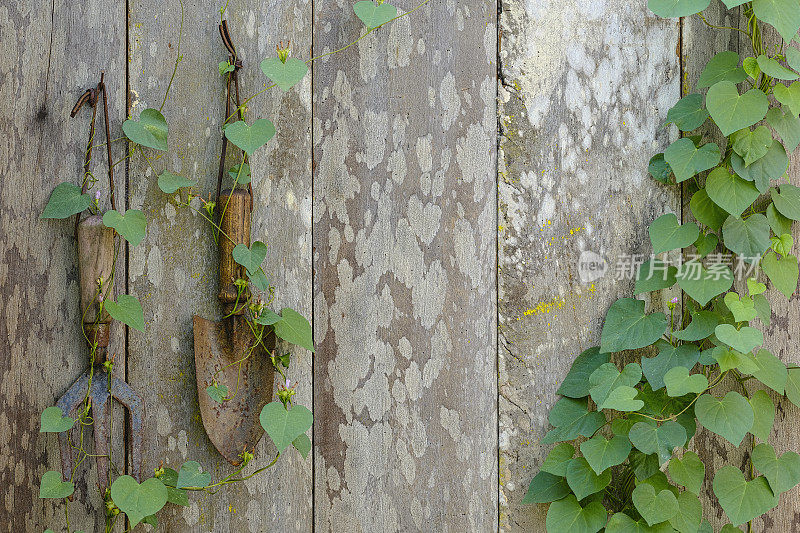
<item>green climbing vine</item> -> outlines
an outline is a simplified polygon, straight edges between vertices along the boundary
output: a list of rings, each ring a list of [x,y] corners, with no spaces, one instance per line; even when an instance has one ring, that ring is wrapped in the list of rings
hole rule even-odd
[[[659,183],[679,185],[692,196],[688,206],[696,222],[681,223],[673,213],[661,216],[648,227],[654,254],[638,268],[635,295],[678,286],[684,296],[668,302],[669,314],[645,311],[645,301],[625,297],[611,304],[602,329],[600,345],[580,353],[558,391],[561,396],[548,415],[551,428],[541,443],[554,445],[531,482],[523,503],[548,503],[546,526],[548,533],[713,532],[704,517],[699,495],[707,479],[727,520],[722,532],[752,531],[753,520],[778,506],[780,495],[800,483],[800,455],[791,451],[778,455],[769,440],[777,410],[768,390],[800,406],[800,367],[788,366],[764,347],[764,335],[756,325],[769,326],[772,312],[764,278],[788,299],[797,291],[798,260],[793,251],[792,224],[800,218],[800,189],[787,181],[789,155],[800,143],[800,53],[791,43],[800,28],[800,8],[796,0],[722,0],[728,8],[740,7],[748,29],[727,28],[745,33],[752,44],[752,56],[742,58],[736,52],[724,51],[711,58],[697,81],[698,92],[685,96],[669,111],[666,119],[684,135],[650,160],[649,172]],[[688,446],[699,425],[737,447],[744,446],[746,467],[727,464],[712,472]],[[702,12],[711,0],[649,0],[648,7],[660,17],[685,17],[697,15],[710,26]],[[621,367],[612,361],[613,354],[647,348],[658,354]],[[768,47],[762,39],[762,23],[771,24],[785,40],[780,46]],[[677,251],[684,260],[675,267],[665,255]],[[734,286],[733,258],[744,281]],[[725,137],[720,145],[707,139],[703,132],[717,139]]]
[[[72,533],[69,517],[69,501],[75,490],[75,476],[79,466],[89,458],[106,457],[111,465],[106,482],[109,487],[100,494],[105,504],[106,531],[111,531],[120,519],[127,517],[130,530],[142,522],[158,527],[157,513],[169,503],[180,506],[189,505],[188,493],[195,491],[214,493],[226,485],[246,480],[273,466],[291,444],[305,459],[313,446],[306,432],[313,424],[312,411],[294,402],[295,388],[287,376],[291,360],[290,353],[279,354],[265,345],[268,334],[314,352],[311,326],[305,317],[287,306],[278,313],[269,309],[275,293],[261,265],[266,256],[266,244],[257,240],[249,246],[238,244],[233,250],[233,260],[244,268],[247,277],[235,281],[238,294],[233,313],[243,311],[255,341],[235,364],[240,368],[262,345],[270,355],[272,365],[282,378],[276,399],[261,410],[260,423],[278,451],[276,457],[265,466],[244,474],[254,455],[243,450],[240,466],[217,482],[195,461],[185,462],[177,471],[160,465],[152,476],[140,483],[115,464],[111,455],[90,454],[85,447],[85,430],[93,426],[91,393],[96,372],[92,363],[88,371],[88,388],[74,418],[57,406],[47,407],[41,415],[40,432],[69,435],[69,449],[61,453],[78,453],[74,468],[65,481],[60,471],[48,470],[40,480],[40,498],[63,499],[67,533]],[[83,331],[91,350],[90,361],[95,361],[99,344],[89,331],[100,324],[104,313],[138,331],[144,331],[145,323],[141,304],[134,295],[121,295],[113,300],[113,278],[122,239],[135,248],[146,238],[147,221],[142,211],[133,208],[123,212],[112,209],[102,212],[99,201],[103,195],[97,179],[90,170],[94,133],[93,121],[81,186],[66,182],[55,186],[41,218],[65,219],[85,213],[102,217],[102,223],[115,231],[114,258],[111,279],[98,279],[92,317],[84,316]],[[238,162],[227,171],[231,189],[250,184],[251,177],[248,159],[271,140],[277,129],[269,119],[257,118],[250,125],[246,121],[249,101],[277,86],[284,93],[304,79],[313,61],[346,50],[380,28],[419,9],[431,0],[427,0],[401,15],[396,7],[382,0],[361,0],[352,5],[355,14],[366,28],[354,41],[339,49],[305,60],[292,57],[289,46],[278,46],[277,56],[264,59],[259,66],[270,84],[238,104],[222,125],[225,138],[238,149]],[[174,69],[160,107],[143,109],[136,120],[131,116],[121,125],[125,136],[94,147],[124,140],[129,142],[128,154],[121,161],[109,162],[109,176],[114,166],[138,153],[157,177],[157,185],[178,207],[190,210],[206,220],[213,229],[215,239],[230,239],[215,220],[216,203],[194,192],[197,181],[175,174],[164,168],[159,172],[154,165],[169,148],[167,120],[162,113],[180,63],[184,16],[184,6],[181,0],[181,21]],[[225,403],[237,394],[216,381],[204,391],[216,403]],[[219,62],[219,73],[229,85],[238,66],[235,57]],[[102,363],[110,392],[114,364],[113,357]],[[219,13],[222,20],[228,7],[226,3]],[[93,108],[96,103],[96,93],[91,93]],[[220,221],[228,204],[221,206]],[[77,430],[78,436],[73,442],[73,430]],[[113,196],[113,178],[109,193]]]

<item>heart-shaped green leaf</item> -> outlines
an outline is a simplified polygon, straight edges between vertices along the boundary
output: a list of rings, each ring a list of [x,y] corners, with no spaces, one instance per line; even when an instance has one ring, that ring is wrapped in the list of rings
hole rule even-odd
[[[606,316],[601,336],[601,351],[609,353],[630,349],[638,349],[654,343],[665,331],[667,324],[667,317],[662,313],[654,313],[648,316],[644,311],[645,305],[643,301],[630,298],[622,298],[612,304]]]
[[[800,27],[800,11],[796,2],[792,0],[752,0],[752,7],[757,18],[773,26],[788,43],[795,37]]]
[[[297,312],[290,308],[283,308],[281,312],[282,319],[273,325],[276,336],[288,342],[302,347],[314,353],[313,335],[311,327],[307,319]]]
[[[211,481],[211,474],[207,472],[202,472],[201,465],[195,461],[186,461],[181,467],[178,474],[178,476],[176,488],[197,487],[205,487],[209,485]]]
[[[136,297],[129,295],[120,295],[116,302],[111,300],[106,300],[103,306],[112,318],[120,321],[132,328],[144,332],[144,319],[141,305]]]
[[[663,153],[659,153],[651,158],[648,165],[648,171],[652,178],[664,184],[669,184],[669,178],[672,173],[672,171],[668,163],[666,163]]]
[[[773,425],[776,413],[775,406],[766,391],[760,389],[751,395],[749,401],[754,413],[754,420],[753,427],[749,430],[752,434],[764,442],[768,441]]]
[[[279,453],[288,446],[301,434],[306,432],[313,423],[313,415],[307,408],[301,405],[295,405],[288,411],[280,401],[267,404],[260,413],[260,423],[272,440]]]
[[[673,18],[689,16],[700,12],[706,9],[710,3],[710,0],[648,0],[648,8],[655,14],[663,18]]]
[[[628,457],[631,450],[631,444],[628,438],[623,436],[615,436],[610,440],[606,440],[601,434],[594,437],[584,442],[580,446],[581,452],[596,474],[600,475],[609,468],[623,463]]]
[[[173,469],[164,466],[164,472],[159,478],[166,487],[167,489],[167,502],[182,506],[189,506],[189,502],[186,490],[175,488],[178,482],[178,473]]]
[[[772,249],[779,254],[783,256],[790,254],[793,247],[794,243],[793,237],[788,233],[778,236],[774,236],[770,237],[771,245]]]
[[[575,449],[573,445],[569,443],[560,443],[553,448],[545,459],[540,468],[541,471],[550,473],[556,476],[566,476],[566,468],[570,460],[574,457]]]
[[[719,167],[710,173],[706,182],[706,192],[711,200],[730,214],[738,217],[758,198],[759,192],[753,183],[743,179],[731,173],[723,167]]]
[[[723,239],[726,247],[738,255],[744,261],[751,263],[757,263],[761,256],[770,246],[770,229],[766,217],[759,213],[755,213],[744,219],[731,215],[726,221],[723,227]]]
[[[637,411],[643,407],[644,402],[636,398],[639,391],[633,387],[625,386],[619,386],[611,391],[603,404],[603,409],[609,409],[624,412],[630,412]]]
[[[747,76],[744,70],[739,66],[740,58],[736,52],[730,51],[725,51],[717,54],[707,63],[698,80],[698,88],[704,88],[709,87],[721,81],[728,81],[737,84],[745,80]]]
[[[659,349],[658,355],[651,358],[642,357],[642,370],[653,390],[658,390],[665,386],[665,375],[671,369],[677,367],[683,367],[690,370],[699,360],[700,352],[698,346],[691,344],[685,344],[678,346],[674,346],[668,342],[661,339],[655,344]]]
[[[158,178],[158,186],[161,191],[167,194],[171,194],[184,187],[192,187],[197,185],[197,181],[186,178],[172,173],[168,171],[164,171]]]
[[[111,497],[118,508],[128,516],[131,528],[135,527],[142,519],[156,513],[163,508],[167,501],[167,490],[164,484],[157,478],[149,478],[139,485],[133,477],[124,475],[117,478],[111,486]]]
[[[765,477],[760,476],[749,482],[745,480],[743,473],[733,466],[725,466],[717,471],[713,483],[713,489],[721,506],[734,526],[738,526],[751,520],[765,513],[777,505],[779,496],[774,495]]]
[[[729,292],[724,296],[724,301],[729,310],[733,313],[735,322],[749,322],[755,319],[757,315],[752,299],[746,296],[741,297],[735,292]]]
[[[658,218],[649,226],[648,230],[653,249],[653,254],[656,255],[663,252],[687,247],[695,242],[699,234],[699,229],[696,224],[691,222],[683,225],[679,224],[676,214],[668,213]]]
[[[786,452],[778,458],[773,447],[766,443],[760,443],[752,451],[752,458],[753,466],[765,476],[774,494],[777,495],[792,489],[800,482],[800,455],[792,451]]]
[[[752,181],[760,193],[765,193],[769,187],[771,180],[775,180],[781,178],[788,169],[789,159],[785,149],[779,141],[772,140],[766,155],[752,163],[749,167],[745,167],[745,161],[737,154],[731,154],[731,163],[733,168],[737,175],[748,181]]]
[[[650,526],[669,520],[678,512],[678,504],[676,496],[670,490],[663,490],[657,493],[652,485],[643,483],[636,486],[632,494],[632,500],[637,510]]]
[[[698,394],[704,391],[708,388],[708,379],[702,374],[689,374],[689,369],[679,366],[669,369],[664,376],[664,381],[666,386],[667,394],[672,397],[679,397],[688,394]]]
[[[761,260],[761,267],[777,289],[789,299],[797,289],[798,278],[800,277],[800,270],[797,257],[793,255],[787,255],[779,259],[774,252],[770,252]]]
[[[397,7],[385,2],[381,4],[377,4],[370,0],[362,0],[354,4],[353,8],[355,13],[368,29],[376,28],[388,22],[397,16]]]
[[[784,391],[788,376],[788,372],[784,363],[778,358],[766,349],[761,349],[754,355],[754,361],[758,369],[752,372],[752,375],[762,383],[782,395]]]
[[[792,220],[800,220],[800,188],[788,184],[780,185],[779,191],[773,190],[771,196],[776,209],[779,213]]]
[[[677,422],[670,420],[657,427],[647,422],[637,422],[631,429],[628,436],[634,446],[639,450],[647,455],[658,454],[660,465],[671,459],[673,449],[685,445],[687,438],[686,430],[682,425]]]
[[[702,311],[692,314],[692,322],[685,329],[674,333],[674,337],[680,340],[692,342],[701,340],[706,338],[713,334],[716,327],[720,323],[721,318],[718,314],[711,311]]]
[[[746,354],[751,351],[756,347],[762,345],[764,340],[763,334],[760,330],[747,326],[745,326],[737,330],[735,326],[728,324],[721,324],[715,328],[715,334],[719,340],[734,349]]]
[[[115,229],[119,235],[129,242],[132,246],[136,246],[144,239],[146,232],[146,219],[143,213],[139,210],[131,209],[122,214],[114,210],[107,211],[103,216],[103,222],[105,226]]]
[[[726,137],[741,129],[750,127],[764,118],[768,110],[768,100],[765,94],[757,89],[752,89],[740,96],[735,83],[728,81],[722,81],[715,84],[709,89],[706,99],[706,106],[712,118]]]
[[[274,135],[276,130],[272,122],[267,119],[257,119],[252,126],[248,126],[244,121],[238,121],[226,126],[224,132],[229,141],[241,149],[249,155],[251,155],[258,149],[267,143]]]
[[[709,115],[704,106],[703,95],[695,93],[685,96],[669,110],[666,119],[667,123],[673,123],[682,131],[690,131],[699,127],[705,122]]]
[[[213,384],[205,388],[209,397],[218,404],[222,404],[228,396],[229,390],[227,386],[223,384]]]
[[[681,138],[670,145],[664,152],[664,158],[672,170],[676,178],[676,182],[680,183],[690,178],[699,173],[712,168],[720,162],[721,154],[718,144],[712,143],[704,144],[698,148],[690,138]]]
[[[41,216],[44,219],[64,219],[81,212],[89,207],[92,203],[91,196],[87,193],[82,193],[81,188],[73,184],[64,182],[55,187]]]
[[[593,372],[589,379],[591,387],[590,392],[593,401],[598,405],[598,409],[605,409],[604,403],[614,389],[622,386],[633,387],[641,381],[642,373],[641,367],[636,363],[629,363],[621,373],[613,363],[605,363]]]
[[[733,275],[728,267],[720,264],[708,269],[704,268],[700,262],[688,261],[680,267],[676,277],[678,284],[685,292],[702,306],[706,305],[712,298],[727,291],[733,285]]]
[[[589,382],[589,378],[594,371],[603,364],[609,362],[610,358],[609,354],[600,352],[599,347],[592,347],[581,353],[573,362],[569,372],[560,386],[557,392],[558,394],[572,398],[581,398],[589,395],[589,390],[591,386]]]
[[[156,109],[149,108],[142,111],[138,121],[131,119],[124,121],[122,128],[125,135],[129,140],[142,146],[163,151],[168,151],[168,126],[166,121],[162,114]]]
[[[685,491],[677,496],[678,510],[674,516],[669,520],[669,524],[680,533],[698,533],[700,529],[703,511],[702,506],[698,497],[690,492]]]
[[[290,57],[284,62],[278,57],[263,59],[260,65],[262,72],[277,85],[281,90],[285,92],[301,81],[308,71],[308,66],[304,61]]]
[[[694,452],[686,450],[682,458],[673,457],[669,463],[669,473],[674,483],[684,486],[687,490],[696,495],[700,493],[700,489],[705,478],[705,467],[698,455]]]
[[[566,477],[568,485],[577,498],[581,500],[587,496],[599,492],[611,483],[611,471],[607,470],[598,475],[591,467],[588,462],[584,457],[579,457],[571,460],[566,469]]]
[[[790,112],[786,113],[780,108],[776,107],[769,110],[766,117],[769,123],[782,138],[787,150],[792,153],[800,143],[800,117]]]
[[[656,291],[675,285],[676,281],[677,268],[662,260],[653,258],[642,263],[639,267],[636,277],[636,283],[634,291],[636,295],[646,292]]]
[[[565,478],[561,476],[557,476],[543,471],[540,471],[530,482],[528,490],[521,503],[524,505],[536,503],[549,503],[563,498],[571,492]]]
[[[42,477],[40,484],[39,498],[66,498],[73,494],[74,490],[74,485],[70,482],[66,482],[62,481],[62,473],[55,471],[47,471]]]
[[[587,406],[588,401],[569,398],[560,398],[551,410],[548,417],[550,424],[555,427],[548,432],[542,440],[542,444],[550,444],[563,441],[571,441],[580,435],[591,438],[595,431],[606,423],[606,419],[603,413],[595,411],[589,411]]]
[[[776,60],[767,56],[762,54],[757,57],[757,61],[760,69],[763,73],[770,77],[782,80],[796,80],[800,75],[782,65]]]
[[[762,283],[758,282],[756,278],[751,277],[746,280],[747,285],[748,293],[752,296],[766,292],[766,285]]]
[[[548,509],[546,520],[546,529],[553,532],[566,531],[573,533],[596,533],[605,527],[607,516],[607,511],[600,502],[594,501],[582,508],[575,496],[569,495],[563,499],[553,502]]]
[[[262,241],[256,241],[248,248],[244,243],[237,244],[232,252],[232,256],[235,262],[246,268],[248,275],[258,272],[263,261],[266,257],[267,247]]]
[[[773,141],[772,135],[770,131],[767,127],[762,125],[752,130],[748,128],[743,129],[736,132],[731,136],[734,151],[744,159],[745,166],[749,166],[755,161],[766,155]]]
[[[64,417],[61,408],[54,406],[52,406],[45,409],[42,413],[40,419],[40,433],[54,432],[57,433],[69,430],[74,425],[75,420],[69,417]]]
[[[715,204],[709,197],[705,189],[701,189],[692,196],[690,203],[692,213],[697,220],[713,229],[718,230],[729,215],[725,210]]]
[[[800,113],[800,82],[796,81],[788,87],[782,84],[776,84],[773,90],[773,93],[776,99],[785,107],[789,108],[793,115],[796,116]]]
[[[747,399],[736,392],[730,390],[722,400],[705,393],[699,397],[695,405],[695,414],[698,421],[707,429],[725,438],[735,446],[738,447],[746,434],[752,428],[754,421],[754,413]]]

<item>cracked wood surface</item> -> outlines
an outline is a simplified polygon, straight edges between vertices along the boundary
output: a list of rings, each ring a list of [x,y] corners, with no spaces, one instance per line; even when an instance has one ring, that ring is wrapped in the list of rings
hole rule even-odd
[[[545,505],[521,506],[520,501],[549,448],[538,444],[548,428],[547,414],[557,398],[555,392],[577,354],[598,343],[605,313],[612,301],[632,293],[633,282],[615,279],[615,262],[625,254],[650,254],[647,225],[663,213],[680,209],[677,191],[657,184],[647,176],[648,159],[667,145],[670,133],[662,126],[667,111],[679,98],[678,23],[655,18],[643,2],[620,1],[530,2],[502,1],[500,12],[500,107],[498,291],[499,321],[499,393],[500,529],[504,531],[544,531]],[[609,265],[604,278],[582,282],[576,264],[584,250],[601,254]],[[671,295],[662,294],[649,305],[661,307]]]
[[[217,250],[209,223],[184,208],[177,208],[157,187],[156,178],[142,157],[134,156],[130,170],[131,207],[143,209],[148,219],[147,238],[131,252],[130,288],[143,303],[147,332],[131,334],[129,378],[144,392],[150,413],[143,471],[149,472],[161,462],[177,470],[184,461],[197,459],[216,481],[234,470],[213,447],[204,431],[197,402],[192,327],[193,314],[219,321]],[[311,317],[311,222],[310,77],[285,94],[275,88],[248,103],[248,123],[260,117],[274,120],[278,133],[251,161],[255,210],[252,215],[251,241],[261,240],[268,245],[268,256],[262,267],[276,290],[275,308],[290,307]],[[215,7],[187,4],[181,63],[164,111],[170,127],[170,153],[153,164],[159,173],[165,169],[199,181],[198,190],[206,199],[215,195],[225,101],[225,82],[218,72],[218,63],[228,58],[218,32],[219,12]],[[177,531],[307,531],[311,529],[311,459],[304,460],[290,448],[274,467],[242,484],[228,486],[215,495],[192,495],[189,507],[169,506],[159,514],[159,527]],[[270,9],[261,9],[250,2],[232,0],[226,12],[231,35],[244,66],[239,79],[243,99],[265,87],[266,80],[258,67],[262,58],[274,56],[276,43],[291,39],[295,56],[307,58],[311,47],[311,3],[301,0],[270,3]],[[130,2],[130,80],[133,117],[146,107],[159,107],[174,65],[180,20],[178,3],[164,4],[150,0],[137,0]],[[297,401],[311,408],[311,353],[297,349],[288,376],[299,383]],[[277,452],[266,436],[257,447],[250,471],[269,463]],[[234,147],[229,144],[228,166],[234,165]]]
[[[495,234],[495,7],[492,2],[435,2],[371,35],[346,52],[314,64],[314,173],[315,357],[315,520],[318,531],[490,531],[496,528]],[[326,2],[315,4],[314,54],[335,50],[355,38],[362,27],[349,5]],[[415,4],[401,0],[398,7],[407,10]]]
[[[0,406],[0,482],[4,486],[0,507],[0,531],[36,531],[64,526],[64,509],[62,501],[38,499],[40,477],[48,470],[61,470],[56,434],[39,434],[40,413],[55,402],[88,367],[89,350],[82,336],[74,217],[64,220],[43,220],[39,218],[53,188],[61,182],[81,183],[91,110],[85,106],[74,120],[69,118],[71,108],[83,91],[96,85],[104,68],[109,96],[112,137],[119,137],[125,112],[125,6],[118,4],[99,10],[93,0],[41,2],[26,0],[0,4],[0,40],[4,49],[0,59],[0,287]],[[97,495],[94,460],[90,458],[77,471],[75,501],[69,509],[72,528],[93,531],[103,528],[103,507]],[[101,206],[107,207],[106,147],[95,148],[92,168],[104,193]],[[110,351],[117,354],[119,377],[124,377],[124,330],[119,324],[113,325]],[[118,273],[117,295],[124,291],[125,263],[122,259]],[[98,110],[96,143],[104,142],[102,111]],[[116,181],[116,198],[124,198],[124,172]],[[114,449],[115,463],[122,467],[124,452],[121,446]],[[114,160],[123,157],[124,145],[114,145]],[[123,426],[118,411],[114,418],[115,429]]]

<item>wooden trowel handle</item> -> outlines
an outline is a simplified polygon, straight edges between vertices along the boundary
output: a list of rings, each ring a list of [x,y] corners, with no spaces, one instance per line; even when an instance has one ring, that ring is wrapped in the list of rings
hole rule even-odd
[[[220,286],[219,299],[223,305],[226,316],[231,312],[236,301],[238,292],[235,282],[239,278],[246,279],[246,273],[243,267],[234,261],[232,251],[237,244],[243,244],[249,247],[250,241],[251,208],[252,200],[248,191],[240,189],[222,191],[218,199],[216,209],[223,214],[220,226],[222,230],[230,239],[221,234],[219,247],[220,255]],[[245,300],[247,295],[242,295],[239,302],[239,307]],[[236,314],[241,314],[242,310]]]
[[[77,230],[79,271],[80,277],[81,309],[86,331],[91,345],[96,341],[99,347],[107,347],[109,339],[109,326],[112,319],[105,310],[98,316],[101,302],[106,298],[113,298],[113,287],[108,287],[112,280],[114,261],[114,230],[105,226],[100,215],[92,215],[80,221]],[[99,281],[102,277],[102,292],[98,292],[101,287]]]

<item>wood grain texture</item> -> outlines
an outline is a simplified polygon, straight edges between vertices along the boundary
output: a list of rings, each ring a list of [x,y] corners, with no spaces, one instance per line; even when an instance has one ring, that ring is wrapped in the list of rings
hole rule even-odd
[[[365,38],[351,49],[314,64],[314,172],[315,358],[315,522],[317,531],[493,531],[496,527],[495,234],[495,6],[493,2],[435,2]],[[342,47],[364,30],[349,3],[320,2],[315,5],[314,52],[318,54]],[[413,2],[398,1],[401,12],[413,8]]]
[[[683,93],[707,91],[696,89],[697,80],[708,60],[721,51],[730,50],[738,52],[742,58],[753,55],[751,43],[746,36],[733,30],[710,28],[697,17],[684,19],[682,56],[685,70]],[[693,447],[707,466],[703,495],[704,512],[717,530],[728,522],[713,493],[712,485],[714,472],[726,464],[732,464],[745,471],[749,468],[747,453],[752,445],[749,435],[737,451],[726,440],[705,430],[700,430],[694,440]],[[765,337],[765,347],[787,364],[798,364],[800,360],[792,340],[797,334],[800,317],[797,294],[789,301],[770,284],[762,272],[758,278],[770,287],[766,295],[772,305],[771,326],[765,327],[759,323]],[[769,442],[779,454],[800,449],[800,434],[798,430],[798,409],[784,397],[767,390],[777,408],[775,421]],[[800,532],[800,491],[797,487],[781,496],[779,506],[753,522],[753,531],[775,531]],[[728,10],[720,3],[714,1],[706,14],[707,20],[716,26],[729,26],[747,29],[747,22],[739,9]],[[799,185],[800,159],[796,153],[791,160],[788,175],[792,184]],[[729,390],[742,391],[736,382],[729,380],[713,393],[719,397]],[[781,42],[777,33],[765,25],[765,43],[771,45]],[[684,220],[692,216],[688,205],[689,197],[684,197]],[[753,385],[751,381],[747,386],[750,393],[765,387]],[[744,280],[737,280],[735,287],[741,293],[744,288]],[[720,136],[718,129],[708,128],[715,135]],[[794,238],[798,239],[798,229],[794,230]]]
[[[84,90],[98,83],[101,69],[106,69],[113,136],[119,136],[119,120],[124,116],[125,16],[123,3],[100,8],[95,0],[40,2],[25,0],[0,4],[0,40],[4,49],[0,62],[0,278],[0,403],[0,480],[4,488],[0,504],[0,531],[41,531],[48,527],[59,530],[64,524],[64,501],[38,499],[40,477],[48,470],[61,470],[56,435],[39,433],[39,415],[47,407],[52,405],[88,366],[88,350],[81,334],[80,298],[74,220],[43,220],[39,217],[54,187],[62,182],[80,183],[91,112],[85,109],[74,119],[69,118],[70,109]],[[91,532],[102,527],[102,503],[97,494],[93,459],[79,470],[74,503],[69,505],[71,527]],[[97,150],[92,167],[107,195],[104,150]],[[112,346],[125,369],[121,326],[113,329]],[[121,158],[124,146],[116,145],[113,157]],[[115,194],[124,199],[124,179]],[[124,282],[124,262],[117,272]],[[98,127],[103,127],[102,113],[98,113]]]
[[[219,320],[217,248],[213,243],[210,226],[198,216],[169,204],[143,158],[136,156],[131,164],[131,206],[143,209],[149,221],[147,238],[131,254],[130,290],[142,299],[148,332],[131,334],[129,376],[146,395],[151,416],[144,471],[150,470],[161,462],[176,469],[186,460],[198,460],[217,480],[232,470],[216,451],[204,432],[198,408],[193,355],[192,314]],[[286,95],[276,89],[248,103],[248,121],[270,117],[278,128],[276,139],[252,157],[254,200],[252,238],[268,243],[268,258],[263,267],[276,289],[275,309],[287,305],[311,317],[311,279],[310,76]],[[218,33],[219,6],[187,3],[182,62],[164,111],[170,126],[170,153],[154,164],[159,172],[164,168],[199,181],[198,190],[206,199],[215,192],[225,100],[224,83],[216,65],[228,58]],[[193,496],[189,508],[169,507],[158,516],[162,529],[177,531],[309,531],[311,527],[311,463],[289,449],[277,466],[243,483],[210,496]],[[233,0],[228,6],[229,28],[245,67],[240,80],[243,98],[266,86],[258,65],[263,57],[273,56],[276,42],[291,39],[296,56],[306,57],[310,46],[310,3],[302,1],[271,1],[264,4]],[[172,71],[180,19],[178,4],[138,0],[130,1],[130,80],[134,117],[144,108],[159,106]],[[289,375],[298,382],[298,401],[311,408],[311,355],[297,349]],[[252,468],[267,464],[276,453],[268,439],[261,439]]]
[[[500,9],[501,60],[499,185],[500,205],[499,249],[499,311],[500,529],[504,531],[544,531],[545,505],[521,506],[520,501],[549,448],[538,443],[548,428],[548,414],[557,397],[555,391],[578,353],[598,343],[605,313],[615,299],[632,294],[633,284],[629,279],[616,280],[615,263],[625,255],[651,253],[646,226],[666,211],[678,211],[679,194],[652,181],[647,174],[648,158],[664,148],[672,134],[662,126],[667,111],[679,98],[678,23],[655,18],[643,2],[609,1],[527,2],[503,1]],[[583,283],[577,267],[582,251],[599,253],[608,264],[605,277]],[[660,308],[671,295],[664,295],[647,306]]]

